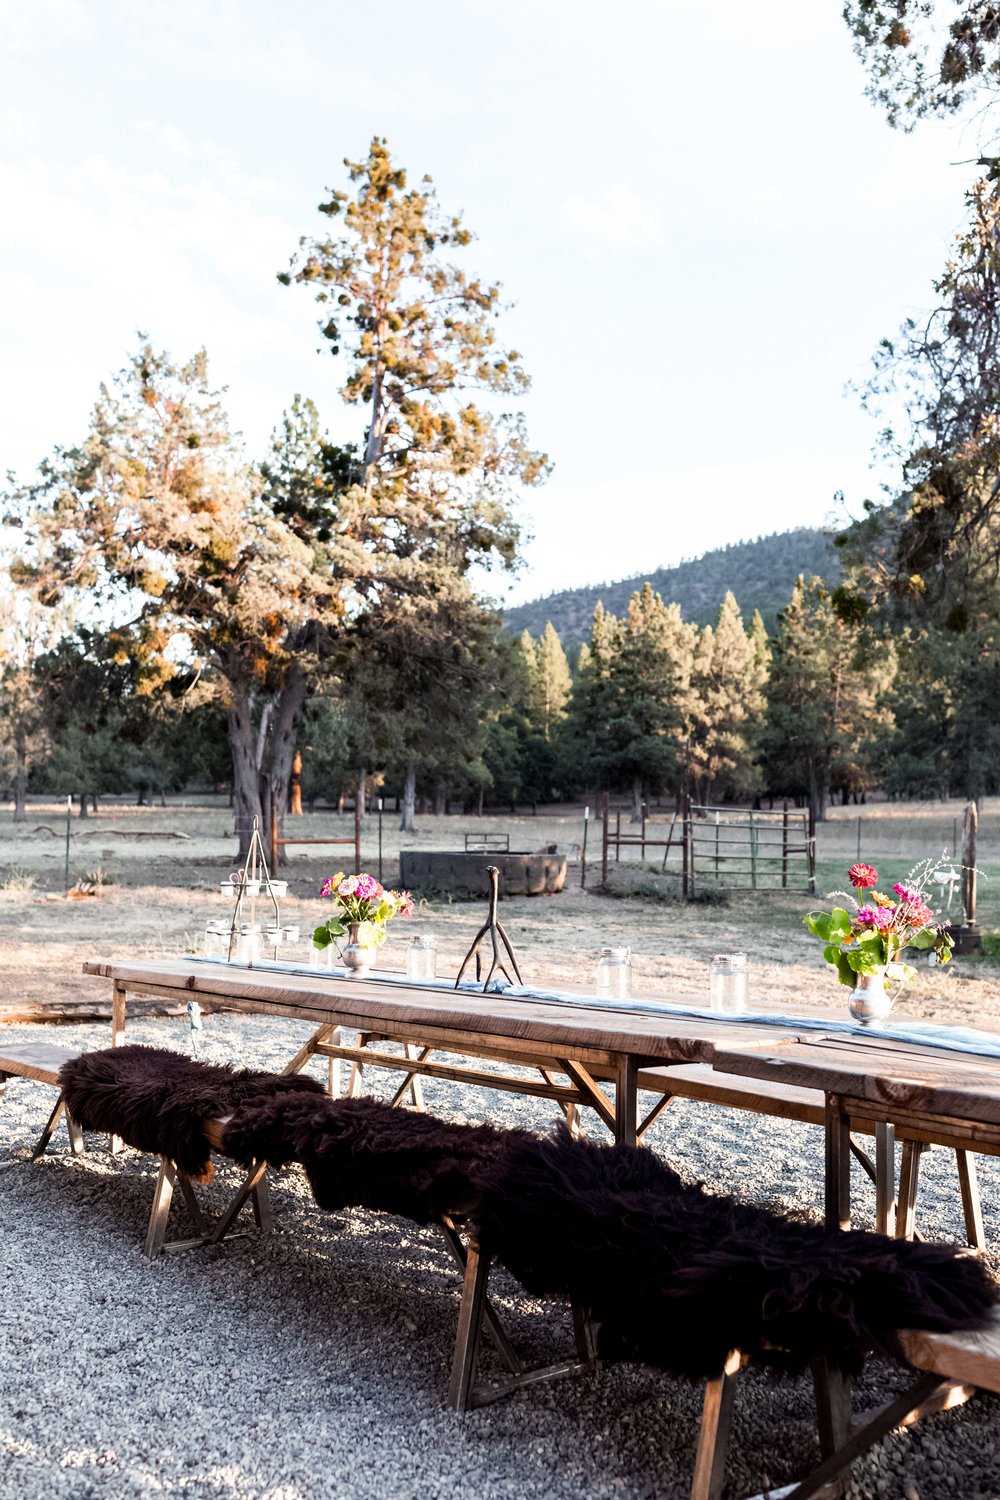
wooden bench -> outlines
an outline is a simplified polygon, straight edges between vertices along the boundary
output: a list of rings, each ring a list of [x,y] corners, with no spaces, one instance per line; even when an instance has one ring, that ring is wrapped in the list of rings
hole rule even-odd
[[[84,1148],[82,1131],[66,1110],[64,1098],[59,1078],[59,1071],[63,1064],[80,1055],[78,1050],[40,1042],[31,1042],[22,1044],[5,1042],[0,1049],[0,1102],[3,1097],[7,1081],[13,1077],[22,1077],[56,1088],[58,1092],[58,1098],[32,1154],[32,1159],[36,1160],[45,1152],[59,1122],[64,1115],[71,1149],[76,1154],[81,1154]]]
[[[637,1135],[639,1140],[674,1099],[691,1099],[768,1116],[821,1126],[825,1125],[825,1097],[822,1090],[716,1071],[708,1064],[689,1064],[641,1069],[638,1078],[638,1089],[662,1095],[638,1126]],[[943,1129],[939,1139],[933,1131],[918,1132],[901,1127],[894,1132],[902,1147],[898,1210],[894,1182],[881,1182],[875,1163],[857,1140],[858,1135],[874,1136],[878,1124],[873,1118],[851,1115],[851,1152],[876,1188],[876,1231],[902,1238],[914,1238],[920,1162],[924,1153],[938,1144],[955,1151],[962,1206],[968,1244],[979,1252],[986,1248],[974,1154]]]
[[[143,1252],[151,1260],[163,1250],[181,1250],[234,1237],[233,1223],[249,1198],[257,1227],[262,1232],[271,1226],[269,1196],[265,1175],[267,1163],[255,1163],[246,1174],[243,1182],[217,1223],[209,1224],[198,1201],[190,1178],[167,1157],[161,1157]],[[83,1131],[66,1108],[59,1072],[63,1065],[80,1055],[79,1050],[36,1041],[22,1044],[5,1042],[0,1047],[0,1101],[9,1078],[20,1077],[58,1089],[58,1097],[31,1157],[35,1162],[44,1154],[60,1119],[64,1116],[72,1152],[78,1155],[84,1152]],[[196,1230],[195,1237],[169,1242],[165,1239],[174,1187],[179,1187]],[[225,1120],[206,1120],[203,1133],[213,1149],[221,1154]]]

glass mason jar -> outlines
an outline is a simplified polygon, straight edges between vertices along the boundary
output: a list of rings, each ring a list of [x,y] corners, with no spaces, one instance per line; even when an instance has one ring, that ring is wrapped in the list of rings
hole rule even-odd
[[[596,969],[596,983],[598,994],[622,998],[629,996],[631,980],[631,956],[629,947],[604,946],[600,949]]]
[[[325,948],[319,948],[310,940],[309,947],[309,968],[320,970],[333,970],[338,957],[338,951],[335,943],[331,942]]]
[[[746,1010],[748,995],[748,960],[745,951],[725,954],[716,954],[710,962],[710,986],[711,1008],[721,1013],[738,1013]]]
[[[228,957],[231,925],[229,921],[213,920],[206,923],[204,938],[204,956],[211,958],[224,959]]]
[[[261,948],[262,936],[260,924],[246,922],[239,927],[236,940],[234,958],[237,963],[250,965],[261,957]]]
[[[408,943],[406,955],[406,973],[408,979],[417,983],[432,981],[436,978],[436,940],[433,934],[427,933],[412,934]]]

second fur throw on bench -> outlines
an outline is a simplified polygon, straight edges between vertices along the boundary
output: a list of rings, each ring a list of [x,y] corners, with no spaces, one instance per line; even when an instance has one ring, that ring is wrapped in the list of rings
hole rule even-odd
[[[484,1180],[479,1218],[481,1241],[533,1295],[559,1295],[588,1310],[598,1326],[601,1356],[636,1360],[699,1379],[719,1375],[732,1349],[780,1370],[796,1372],[821,1355],[846,1371],[856,1372],[871,1348],[901,1359],[896,1330],[914,1328],[944,1332],[981,1326],[997,1300],[999,1290],[982,1262],[947,1246],[890,1240],[876,1234],[824,1230],[687,1184],[648,1148],[595,1145],[562,1129],[554,1137],[514,1141]]]
[[[362,1207],[396,1214],[426,1225],[446,1215],[465,1214],[479,1206],[482,1183],[491,1167],[515,1144],[535,1139],[527,1132],[451,1123],[429,1114],[404,1111],[368,1097],[335,1100],[310,1094],[305,1096],[279,1095],[248,1100],[226,1125],[224,1149],[240,1162],[263,1159],[278,1167],[295,1160],[303,1165],[317,1204],[325,1210]]]

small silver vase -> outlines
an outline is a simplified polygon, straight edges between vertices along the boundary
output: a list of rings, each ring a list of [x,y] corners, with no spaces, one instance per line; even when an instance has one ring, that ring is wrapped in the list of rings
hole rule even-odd
[[[892,1008],[893,1000],[888,993],[886,986],[886,975],[884,969],[870,974],[857,974],[855,987],[850,996],[849,1009],[852,1019],[862,1025],[872,1027],[879,1027],[888,1017]]]
[[[363,946],[359,941],[359,930],[360,924],[351,922],[348,926],[348,940],[342,950],[342,956],[345,967],[360,975],[366,974],[371,968],[375,952],[375,948]]]

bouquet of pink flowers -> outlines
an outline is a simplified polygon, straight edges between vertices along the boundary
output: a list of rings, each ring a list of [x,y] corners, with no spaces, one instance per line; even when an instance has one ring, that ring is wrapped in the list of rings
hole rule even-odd
[[[939,963],[948,963],[954,943],[944,924],[937,924],[925,890],[934,862],[927,860],[913,869],[902,883],[893,884],[894,899],[877,890],[878,872],[868,864],[858,863],[852,866],[847,875],[858,896],[832,891],[831,896],[843,895],[854,911],[836,905],[830,912],[814,911],[802,919],[809,930],[824,943],[824,959],[836,967],[840,982],[855,987],[858,974],[883,974],[890,980],[901,984],[915,975],[914,968],[897,960],[904,949],[933,950]]]
[[[386,938],[386,925],[394,916],[409,917],[415,908],[410,892],[387,889],[371,875],[361,874],[346,876],[341,872],[324,881],[320,895],[332,898],[336,907],[335,914],[314,929],[312,940],[316,948],[323,949],[355,928],[350,938],[365,947],[380,947]]]

